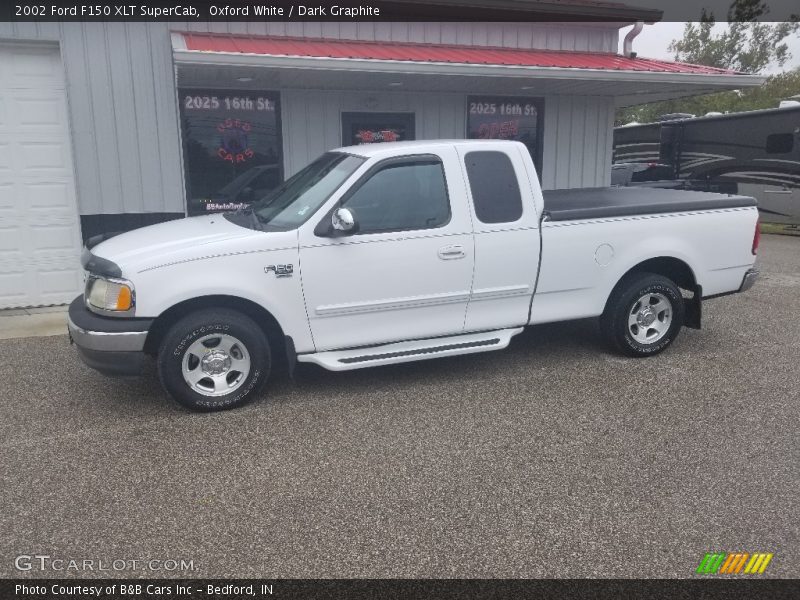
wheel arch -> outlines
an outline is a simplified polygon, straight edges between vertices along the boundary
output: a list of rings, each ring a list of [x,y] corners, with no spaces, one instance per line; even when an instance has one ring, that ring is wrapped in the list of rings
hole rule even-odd
[[[196,297],[179,302],[161,313],[154,321],[148,333],[145,343],[144,352],[153,356],[157,355],[160,344],[169,329],[183,317],[192,312],[204,309],[223,308],[235,310],[251,318],[261,329],[267,338],[273,350],[273,358],[285,355],[286,349],[286,338],[282,327],[272,313],[262,306],[250,300],[241,297],[228,295],[209,295]]]
[[[622,274],[608,295],[605,304],[605,309],[619,287],[630,275],[637,273],[651,273],[663,276],[674,282],[678,287],[689,291],[694,294],[698,294],[698,282],[694,271],[688,263],[681,259],[671,256],[659,256],[639,262]]]
[[[694,291],[697,284],[697,280],[694,271],[688,263],[681,259],[671,256],[661,256],[642,261],[627,271],[623,276],[624,277],[631,273],[642,272],[648,272],[664,276],[670,279],[679,287],[690,291]]]

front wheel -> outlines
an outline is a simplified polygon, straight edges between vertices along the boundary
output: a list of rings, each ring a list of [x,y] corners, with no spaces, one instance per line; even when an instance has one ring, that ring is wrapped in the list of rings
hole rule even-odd
[[[679,333],[684,321],[684,303],[680,290],[671,280],[659,275],[648,273],[634,273],[624,278],[617,286],[609,299],[606,309],[601,318],[601,326],[604,336],[613,348],[629,356],[642,357],[654,355],[666,349],[675,339]]]
[[[259,326],[249,317],[230,309],[207,309],[190,314],[179,321],[168,331],[161,344],[157,361],[159,376],[165,390],[179,403],[192,410],[208,412],[234,408],[242,405],[261,391],[269,375],[271,363],[271,355],[268,341]]]

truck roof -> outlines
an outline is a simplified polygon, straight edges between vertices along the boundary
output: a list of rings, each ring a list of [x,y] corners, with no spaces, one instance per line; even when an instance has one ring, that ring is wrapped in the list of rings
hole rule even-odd
[[[461,147],[465,146],[479,148],[488,144],[516,144],[524,146],[521,142],[495,139],[486,140],[464,139],[440,139],[436,140],[423,140],[366,144],[349,146],[337,148],[331,151],[346,153],[369,158],[377,156],[388,155],[392,156],[397,155],[398,150],[416,151],[429,150],[444,146],[450,147],[457,146]]]

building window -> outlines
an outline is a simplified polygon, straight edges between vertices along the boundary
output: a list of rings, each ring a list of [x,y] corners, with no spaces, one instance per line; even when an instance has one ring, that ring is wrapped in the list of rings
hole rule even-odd
[[[413,113],[396,113],[344,112],[342,116],[342,142],[344,146],[397,141],[415,140],[415,121]]]
[[[450,221],[450,208],[443,167],[439,159],[427,158],[401,162],[393,162],[373,173],[343,202],[343,206],[353,210],[359,226],[359,234],[438,228]]]
[[[792,133],[783,133],[779,134],[771,134],[766,137],[766,154],[787,154],[792,152],[794,144],[794,137]]]
[[[498,97],[479,97],[473,96],[467,98],[467,138],[472,139],[503,139],[520,141],[527,147],[538,173],[542,174],[543,112],[544,100],[540,98]]]
[[[509,157],[504,152],[490,151],[475,151],[466,153],[465,162],[476,216],[483,223],[490,224],[515,222],[521,218],[523,210],[520,190],[517,179],[516,173]]]
[[[184,149],[184,160],[189,216],[236,209],[257,200],[281,183],[283,179],[279,100],[278,93],[244,91],[183,89],[179,92]]]

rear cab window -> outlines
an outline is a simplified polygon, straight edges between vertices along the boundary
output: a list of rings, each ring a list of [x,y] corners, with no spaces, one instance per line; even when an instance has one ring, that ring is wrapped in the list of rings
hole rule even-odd
[[[523,207],[521,194],[515,169],[508,155],[499,151],[471,151],[466,154],[464,159],[476,217],[484,224],[512,223],[517,221],[523,216]]]

